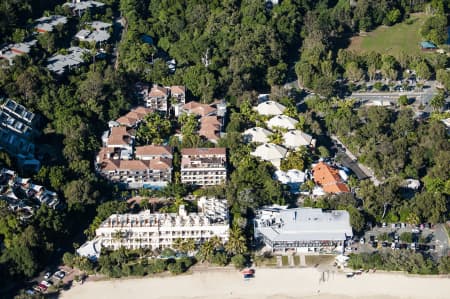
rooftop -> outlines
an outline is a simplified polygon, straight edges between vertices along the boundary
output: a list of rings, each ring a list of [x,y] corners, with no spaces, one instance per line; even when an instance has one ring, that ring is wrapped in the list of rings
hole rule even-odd
[[[343,210],[323,211],[321,209],[305,208],[285,209],[284,207],[273,209],[269,207],[258,211],[256,219],[257,229],[268,238],[272,241],[302,241],[325,240],[345,240],[347,236],[353,236],[352,229],[350,225],[350,217],[348,212]]]
[[[272,133],[272,132],[268,130],[261,127],[255,127],[253,128],[248,129],[243,133],[245,141],[247,142],[251,142],[266,143],[270,140],[268,138]]]
[[[184,156],[204,156],[206,157],[211,156],[215,156],[219,155],[220,156],[225,156],[226,154],[226,148],[186,148],[181,150],[181,154]]]
[[[71,67],[80,65],[84,63],[83,55],[90,52],[89,50],[76,47],[72,47],[68,49],[68,54],[64,55],[60,54],[57,54],[51,57],[47,61],[47,68],[51,71],[55,73],[60,75],[64,73],[68,69]]]
[[[287,151],[284,147],[271,143],[266,143],[257,147],[251,154],[252,155],[261,158],[262,160],[269,161],[275,160],[282,159],[286,156]]]
[[[184,105],[183,104],[183,109],[187,111],[189,113],[195,114],[201,116],[205,116],[213,114],[217,112],[217,109],[207,104],[202,104],[198,102],[194,101],[189,102]]]
[[[63,6],[67,6],[75,10],[83,11],[89,8],[101,7],[105,5],[104,3],[96,1],[88,0],[87,1],[69,2],[64,4]]]
[[[283,114],[283,113],[286,108],[285,106],[279,103],[272,101],[266,101],[261,103],[255,107],[255,108],[259,114],[264,115],[272,116],[275,115],[279,115]]]
[[[138,156],[172,156],[173,149],[169,146],[150,145],[146,145],[144,146],[139,146],[135,147],[135,155]]]
[[[275,116],[268,121],[267,124],[269,128],[279,127],[284,128],[290,130],[294,130],[296,125],[298,122],[298,121],[292,118],[285,115],[277,115],[279,116]]]
[[[53,16],[46,17],[42,17],[38,19],[36,19],[35,29],[40,33],[49,32],[53,31],[54,27],[58,25],[59,24],[66,24],[67,22],[67,17],[58,15],[51,15]]]
[[[325,192],[330,193],[334,193],[351,192],[347,185],[343,181],[338,170],[323,162],[319,162],[318,164],[314,166],[312,170],[315,182],[321,186]]]

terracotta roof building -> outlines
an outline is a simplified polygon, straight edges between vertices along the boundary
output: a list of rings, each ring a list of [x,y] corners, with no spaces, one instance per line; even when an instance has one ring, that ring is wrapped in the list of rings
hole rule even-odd
[[[207,104],[202,104],[198,102],[194,101],[192,101],[182,106],[183,110],[188,113],[190,114],[194,114],[202,117],[216,114],[217,110],[217,109]]]
[[[151,188],[161,188],[165,186],[171,181],[172,175],[172,159],[160,158],[156,158],[151,160],[118,160],[106,159],[101,161],[98,165],[98,169],[102,175],[112,182],[117,183],[121,186],[128,189]]]
[[[315,182],[322,187],[325,192],[330,193],[339,193],[350,192],[349,188],[343,181],[337,169],[333,168],[324,162],[321,162],[314,166],[312,170]]]
[[[164,158],[173,159],[173,154],[172,156],[173,151],[172,147],[168,146],[150,145],[147,145],[143,146],[137,146],[135,149],[135,155],[136,159],[143,160],[152,160],[158,158]]]
[[[190,148],[181,150],[182,157],[181,168],[181,182],[184,183],[202,186],[213,185],[217,185],[225,183],[227,176],[227,157],[225,148]]]
[[[222,124],[218,117],[216,116],[205,116],[200,119],[200,126],[199,135],[204,137],[210,141],[214,143],[218,143],[217,142],[220,137],[220,133],[222,129]]]
[[[144,117],[153,112],[153,110],[152,109],[140,106],[140,107],[135,108],[123,116],[122,116],[116,120],[117,123],[123,126],[130,127],[136,127],[144,118]]]

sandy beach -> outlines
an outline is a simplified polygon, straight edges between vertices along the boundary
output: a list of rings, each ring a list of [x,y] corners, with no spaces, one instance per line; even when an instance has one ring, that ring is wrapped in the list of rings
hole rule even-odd
[[[345,299],[356,298],[373,299],[377,298],[392,299],[408,298],[413,299],[450,299],[450,279],[446,278],[409,276],[401,274],[387,273],[367,273],[347,279],[343,273],[329,273],[327,282],[319,282],[321,275],[316,268],[305,268],[303,269],[256,269],[256,277],[246,282],[238,271],[223,270],[203,271],[185,275],[165,277],[153,277],[138,279],[130,279],[88,282],[82,285],[75,285],[68,291],[62,293],[60,298],[69,299],[75,298],[80,299],[94,298],[99,299],[147,298],[156,299],[277,299],[323,298],[332,299]]]

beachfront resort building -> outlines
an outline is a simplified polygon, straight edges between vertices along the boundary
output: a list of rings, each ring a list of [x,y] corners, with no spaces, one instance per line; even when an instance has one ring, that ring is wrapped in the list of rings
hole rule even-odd
[[[226,199],[210,198],[200,198],[199,203],[201,212],[197,213],[188,213],[183,205],[180,206],[178,213],[152,213],[149,209],[136,214],[114,214],[107,218],[99,227],[96,231],[96,242],[100,242],[103,247],[109,248],[115,250],[121,247],[129,249],[145,248],[156,249],[171,248],[175,239],[193,239],[197,245],[201,244],[215,236],[219,237],[224,244],[228,241],[229,231],[229,225],[227,204]]]
[[[188,148],[181,150],[182,157],[181,166],[181,183],[203,186],[219,185],[225,183],[227,176],[227,157],[225,148]]]
[[[282,252],[292,251],[306,253],[326,253],[343,252],[345,240],[353,236],[350,220],[349,213],[343,210],[322,211],[322,209],[304,208],[299,208],[289,209],[285,206],[270,206],[258,210],[254,223],[255,238],[259,239],[269,248],[275,252]]]

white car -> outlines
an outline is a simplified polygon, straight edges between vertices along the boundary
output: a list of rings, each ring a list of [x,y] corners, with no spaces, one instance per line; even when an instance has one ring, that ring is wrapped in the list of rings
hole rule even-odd
[[[365,240],[363,236],[360,240],[360,244],[364,244],[365,242]]]

